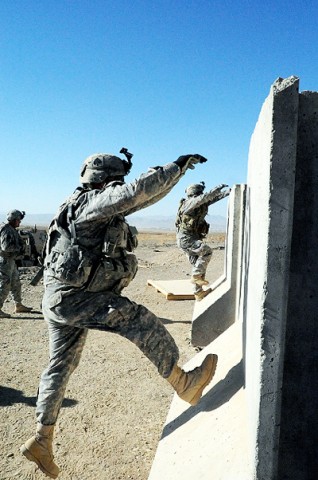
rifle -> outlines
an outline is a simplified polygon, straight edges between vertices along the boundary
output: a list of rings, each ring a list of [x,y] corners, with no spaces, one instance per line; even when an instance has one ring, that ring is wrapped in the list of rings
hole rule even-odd
[[[36,286],[39,282],[43,276],[44,268],[43,264],[38,271],[33,277],[30,282],[29,285]]]

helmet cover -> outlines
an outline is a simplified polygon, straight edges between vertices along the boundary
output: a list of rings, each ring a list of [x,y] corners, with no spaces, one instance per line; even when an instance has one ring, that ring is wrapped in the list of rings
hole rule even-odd
[[[25,212],[24,211],[20,211],[16,209],[9,211],[7,215],[7,219],[8,221],[17,220],[22,220],[24,218],[25,214]]]
[[[112,154],[102,153],[99,153],[88,156],[85,160],[82,166],[80,176],[80,182],[83,184],[96,183],[100,183],[105,181],[107,177],[121,176],[125,176],[129,171],[126,166],[127,162],[116,156]]]
[[[205,187],[205,183],[203,182],[202,182],[198,184],[192,184],[187,187],[185,191],[188,197],[196,196],[201,195],[204,191]]]

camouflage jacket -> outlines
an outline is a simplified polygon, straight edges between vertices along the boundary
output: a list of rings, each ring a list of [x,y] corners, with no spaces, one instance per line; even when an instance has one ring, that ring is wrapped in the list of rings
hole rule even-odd
[[[4,257],[17,258],[22,253],[24,249],[24,245],[22,240],[19,234],[16,229],[12,227],[9,223],[4,223],[0,225],[0,255]]]
[[[206,221],[205,218],[208,213],[208,207],[228,195],[228,192],[221,192],[218,187],[216,187],[208,192],[195,196],[190,197],[186,199],[181,199],[178,209],[175,225],[176,225],[177,233],[193,235],[198,235],[199,237],[203,237],[207,235],[209,229],[209,225]]]
[[[86,288],[92,291],[101,291],[108,290],[112,284],[112,277],[127,276],[131,279],[136,271],[136,261],[130,253],[134,247],[133,236],[125,217],[158,201],[168,193],[182,176],[181,171],[176,164],[172,163],[165,166],[151,169],[132,183],[112,182],[101,190],[86,190],[79,188],[61,205],[49,228],[46,253],[44,278],[46,285],[51,285],[56,283],[73,288]],[[98,282],[93,280],[98,277]]]

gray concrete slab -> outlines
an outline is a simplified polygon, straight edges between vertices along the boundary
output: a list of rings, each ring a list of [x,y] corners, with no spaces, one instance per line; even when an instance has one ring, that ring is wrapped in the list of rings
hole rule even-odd
[[[241,287],[238,306],[239,315],[235,322],[186,365],[190,369],[201,362],[206,353],[217,352],[221,358],[213,382],[206,390],[204,398],[196,407],[190,407],[175,396],[173,400],[149,479],[188,480],[192,479],[217,480],[315,480],[318,467],[317,391],[318,385],[317,359],[318,259],[317,255],[318,221],[318,92],[298,92],[299,82],[297,76],[275,81],[263,106],[251,140],[249,155],[248,182],[241,275]],[[211,306],[206,298],[200,305],[204,310]]]
[[[247,415],[242,360],[242,326],[237,322],[211,344],[205,348],[183,367],[187,370],[199,365],[207,353],[217,353],[219,357],[218,365],[215,376],[211,384],[205,389],[203,397],[197,406],[192,407],[175,395],[164,427],[162,435],[148,480],[243,480],[252,479],[251,472],[251,463],[248,459],[248,448]]]
[[[249,190],[247,200],[245,240],[245,261],[243,270],[245,274],[243,318],[246,342],[245,351],[246,393],[249,411],[250,443],[251,450],[254,454],[255,478],[270,480],[276,478],[280,427],[280,412],[286,324],[290,255],[293,219],[293,215],[299,95],[298,91],[299,81],[295,76],[287,79],[279,79],[272,85],[269,95],[263,105],[250,143],[248,169],[248,182]]]
[[[192,318],[191,341],[194,346],[206,346],[215,339],[236,321],[239,309],[242,253],[243,241],[243,232],[245,213],[245,202],[246,184],[233,185],[229,198],[228,207],[228,222],[226,240],[225,263],[225,268],[224,275],[216,282],[212,286],[212,293],[207,296],[204,300],[195,304]]]
[[[288,302],[287,306],[283,377],[278,458],[278,479],[315,480],[318,476],[318,423],[317,419],[318,405],[318,349],[318,325],[317,321],[318,303],[318,259],[317,250],[318,228],[318,92],[302,92],[299,96],[299,106],[297,144],[297,150],[291,255],[291,260],[289,268]]]

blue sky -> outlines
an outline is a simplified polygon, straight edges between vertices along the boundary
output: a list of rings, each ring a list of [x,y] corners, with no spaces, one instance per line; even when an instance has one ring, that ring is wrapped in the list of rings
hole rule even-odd
[[[54,213],[57,207],[79,185],[79,171],[84,158],[95,152],[117,153],[124,146],[134,153],[133,168],[126,181],[135,179],[150,166],[165,164],[176,159],[181,154],[200,153],[208,158],[208,162],[187,173],[169,195],[157,204],[143,211],[144,215],[174,215],[180,198],[188,184],[205,180],[208,189],[220,183],[246,183],[249,142],[262,105],[275,78],[295,75],[300,78],[300,90],[318,90],[317,33],[318,4],[314,1],[301,1],[177,0],[80,0],[0,0],[0,103],[1,166],[0,213],[16,208],[31,213]],[[210,214],[226,215],[226,201],[222,200],[210,208]]]

